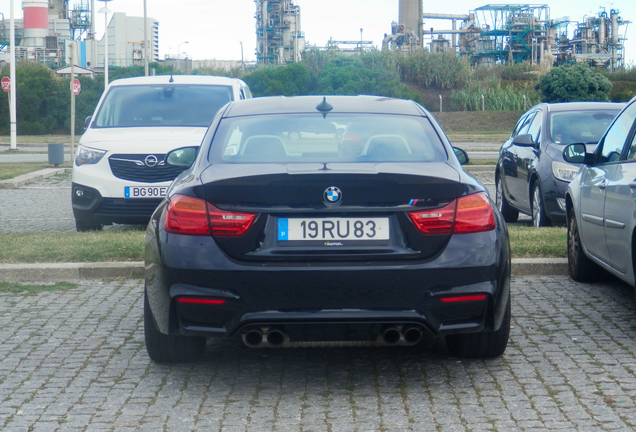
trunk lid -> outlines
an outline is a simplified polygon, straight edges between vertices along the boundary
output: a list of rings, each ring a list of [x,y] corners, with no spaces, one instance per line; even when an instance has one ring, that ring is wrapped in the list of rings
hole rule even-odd
[[[348,164],[334,163],[284,165],[270,164],[232,165],[213,165],[202,173],[201,178],[206,200],[219,209],[241,212],[258,213],[258,217],[247,233],[238,237],[215,237],[216,241],[225,253],[240,260],[303,261],[310,257],[312,261],[328,260],[349,261],[378,261],[402,258],[424,259],[439,254],[450,235],[423,235],[415,227],[406,213],[410,211],[443,207],[459,196],[459,173],[447,163],[407,164]],[[286,237],[285,227],[289,227],[290,237]]]

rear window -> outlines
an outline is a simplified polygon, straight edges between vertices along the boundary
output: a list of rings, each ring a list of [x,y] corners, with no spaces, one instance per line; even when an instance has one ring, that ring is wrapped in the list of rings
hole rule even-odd
[[[207,127],[218,110],[227,103],[233,100],[231,86],[205,85],[167,85],[114,86],[110,89],[93,123],[94,127],[123,127],[194,126]]]
[[[300,163],[317,162],[321,163],[344,162],[434,162],[447,160],[447,156],[439,137],[428,119],[423,117],[373,114],[332,114],[323,118],[322,114],[290,115],[264,115],[223,119],[218,128],[211,147],[211,158],[216,163]]]
[[[565,145],[575,143],[597,143],[602,137],[606,130],[620,111],[620,109],[615,110],[594,110],[578,111],[556,112],[551,113],[550,120],[550,129],[551,141],[555,143]]]

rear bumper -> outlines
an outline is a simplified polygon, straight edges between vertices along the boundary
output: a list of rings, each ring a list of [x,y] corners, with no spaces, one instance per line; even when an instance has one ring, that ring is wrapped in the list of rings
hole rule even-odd
[[[387,326],[417,326],[435,336],[498,329],[510,294],[510,258],[507,236],[500,224],[496,231],[453,236],[441,255],[424,262],[411,260],[391,262],[255,263],[237,262],[227,257],[219,250],[211,237],[167,236],[163,232],[158,243],[151,224],[146,238],[146,286],[149,302],[158,327],[162,333],[175,334],[234,337],[254,328],[278,327],[292,339],[296,338],[333,337],[328,334],[313,337],[317,329],[339,329],[333,333],[346,338],[372,339]],[[221,304],[180,303],[179,298],[211,299],[225,302]],[[443,303],[442,298],[484,295],[483,299]],[[347,327],[353,331],[341,333]]]

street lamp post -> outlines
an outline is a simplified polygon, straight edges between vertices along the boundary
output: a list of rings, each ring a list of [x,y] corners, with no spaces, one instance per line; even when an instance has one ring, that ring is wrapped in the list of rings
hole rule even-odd
[[[177,59],[180,59],[180,53],[181,55],[180,48],[182,44],[187,44],[190,42],[188,41],[183,41],[185,42],[181,42],[178,46]]]
[[[17,150],[17,122],[16,118],[17,106],[16,100],[17,91],[16,68],[15,61],[16,63],[15,44],[15,28],[14,5],[14,1],[12,0],[10,2],[10,73],[11,87],[9,92],[10,100],[10,150]]]
[[[362,53],[363,34],[363,28],[360,28],[360,53]]]
[[[242,41],[240,41],[241,51],[241,68],[244,69],[244,62],[243,49],[243,45]]]
[[[109,58],[108,49],[109,42],[108,37],[108,14],[110,11],[107,6],[108,0],[98,0],[104,2],[105,6],[98,11],[98,13],[104,13],[105,19],[104,45],[104,81],[105,83],[104,88],[106,89],[109,83],[109,79],[108,62]]]
[[[149,45],[148,36],[147,13],[147,4],[146,0],[143,1],[144,15],[144,45],[143,43],[144,49],[144,68],[145,76],[149,76]]]

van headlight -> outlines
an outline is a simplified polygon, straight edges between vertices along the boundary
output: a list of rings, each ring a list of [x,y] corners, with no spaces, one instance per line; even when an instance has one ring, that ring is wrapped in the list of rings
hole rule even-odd
[[[75,157],[75,165],[80,166],[84,164],[95,164],[99,162],[107,152],[106,150],[102,150],[85,147],[81,145],[79,145]]]
[[[562,181],[571,182],[579,171],[579,166],[560,162],[552,161],[552,170],[554,177]]]

